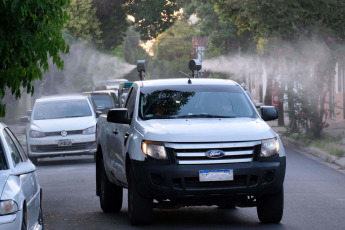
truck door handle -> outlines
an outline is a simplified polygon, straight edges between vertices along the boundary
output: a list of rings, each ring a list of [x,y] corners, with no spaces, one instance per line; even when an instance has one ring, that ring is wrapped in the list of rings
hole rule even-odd
[[[124,137],[125,138],[124,141],[124,145],[126,145],[129,135],[129,133],[127,131]]]
[[[113,132],[116,136],[118,133],[117,128],[116,130],[113,130]]]

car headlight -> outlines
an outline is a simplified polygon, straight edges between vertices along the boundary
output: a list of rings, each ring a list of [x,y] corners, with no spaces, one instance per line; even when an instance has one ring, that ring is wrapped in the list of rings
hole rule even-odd
[[[278,153],[279,151],[279,141],[275,138],[271,138],[273,139],[262,140],[261,149],[260,157],[269,157],[274,155]]]
[[[86,129],[83,130],[83,134],[87,134],[85,135],[90,134],[94,134],[96,131],[96,126],[91,126],[93,127],[90,127]]]
[[[0,215],[5,215],[12,214],[18,211],[18,206],[15,201],[11,200],[3,200],[5,201],[0,201]]]
[[[30,133],[30,137],[35,138],[40,138],[45,137],[45,133],[43,132],[38,131],[34,130],[31,130]]]
[[[142,143],[142,150],[144,154],[152,157],[156,159],[167,159],[167,155],[165,150],[164,143],[160,142],[144,141]]]

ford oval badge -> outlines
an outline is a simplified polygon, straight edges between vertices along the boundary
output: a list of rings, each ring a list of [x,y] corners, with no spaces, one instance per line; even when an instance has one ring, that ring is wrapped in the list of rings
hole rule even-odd
[[[206,152],[205,155],[210,158],[219,158],[224,156],[226,154],[221,150],[210,150]]]

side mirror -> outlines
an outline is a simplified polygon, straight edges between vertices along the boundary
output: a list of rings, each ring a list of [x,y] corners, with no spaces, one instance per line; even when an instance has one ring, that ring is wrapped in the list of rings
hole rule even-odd
[[[96,118],[98,118],[103,112],[102,111],[98,111],[98,110],[94,113],[96,114]]]
[[[128,117],[128,112],[127,108],[116,108],[108,111],[107,117],[107,121],[113,123],[130,124],[131,120]]]
[[[263,103],[257,103],[255,104],[256,108],[261,108],[259,107],[263,106]]]
[[[20,122],[25,123],[26,123],[30,122],[30,118],[27,116],[24,116],[20,117]]]
[[[278,117],[278,113],[277,109],[273,106],[262,106],[261,109],[261,117],[264,121],[268,121],[277,119]]]
[[[18,176],[25,174],[31,173],[35,171],[36,171],[36,166],[30,162],[21,162],[17,164],[13,170],[13,175]]]

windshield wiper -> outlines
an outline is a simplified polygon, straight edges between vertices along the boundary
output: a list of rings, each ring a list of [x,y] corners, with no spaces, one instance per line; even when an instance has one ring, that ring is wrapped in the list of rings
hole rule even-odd
[[[176,118],[234,118],[237,116],[223,116],[219,115],[205,114],[192,114],[190,115],[184,115],[173,117]]]

